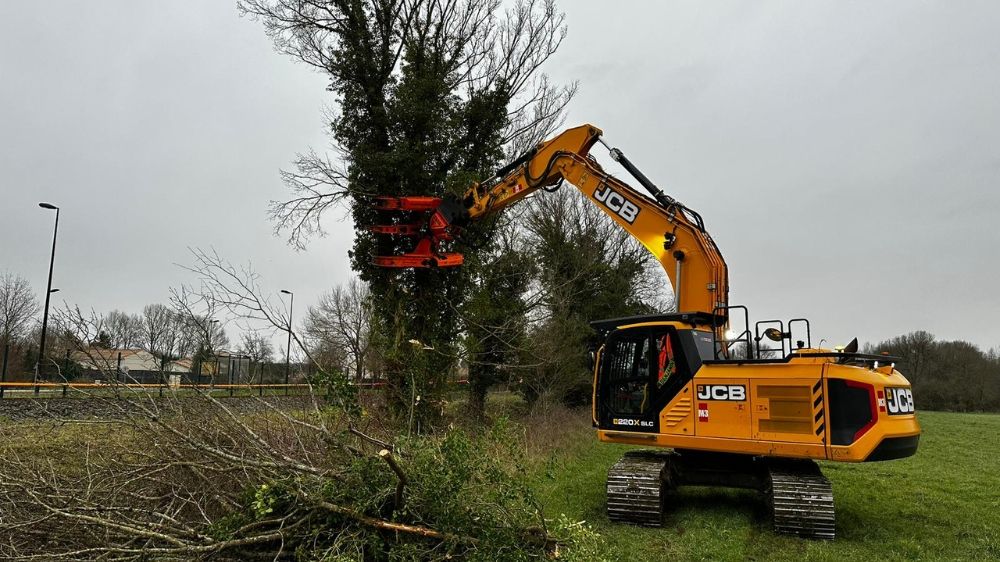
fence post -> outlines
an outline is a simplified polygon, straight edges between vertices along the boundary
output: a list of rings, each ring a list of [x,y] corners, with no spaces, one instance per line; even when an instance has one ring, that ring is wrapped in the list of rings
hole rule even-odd
[[[8,362],[9,343],[5,343],[2,361],[2,370],[0,370],[0,399],[4,398],[5,386],[6,378]]]

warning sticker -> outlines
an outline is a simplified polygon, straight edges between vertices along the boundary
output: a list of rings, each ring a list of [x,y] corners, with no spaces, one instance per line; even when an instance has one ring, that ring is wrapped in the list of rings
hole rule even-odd
[[[698,403],[698,417],[699,421],[703,421],[705,422],[709,421],[709,412],[707,403]]]

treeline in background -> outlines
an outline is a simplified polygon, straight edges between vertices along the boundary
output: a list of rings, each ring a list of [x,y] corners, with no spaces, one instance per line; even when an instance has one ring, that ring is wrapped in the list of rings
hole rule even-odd
[[[912,384],[917,409],[969,412],[983,411],[994,412],[1000,411],[1000,352],[995,348],[985,352],[970,342],[936,340],[933,335],[925,331],[916,331],[867,347],[868,352],[884,352],[900,358],[897,367]]]

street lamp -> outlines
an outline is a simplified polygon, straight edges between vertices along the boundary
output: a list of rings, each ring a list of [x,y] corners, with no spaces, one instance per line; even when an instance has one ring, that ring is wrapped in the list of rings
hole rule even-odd
[[[56,211],[53,239],[51,253],[46,295],[41,333],[41,338],[39,352],[34,368],[34,379],[36,384],[33,391],[37,395],[39,391],[38,383],[40,370],[40,365],[44,359],[44,355],[50,299],[51,294],[56,291],[52,291],[52,279],[56,246],[56,242],[58,229],[59,211],[58,207],[49,203],[41,202],[38,206],[44,209]]]
[[[286,396],[289,392],[290,355],[290,347],[292,332],[292,319],[294,298],[294,294],[290,291],[282,289],[281,293],[289,295],[290,299],[289,308],[288,335],[287,339],[286,352],[285,386]]]

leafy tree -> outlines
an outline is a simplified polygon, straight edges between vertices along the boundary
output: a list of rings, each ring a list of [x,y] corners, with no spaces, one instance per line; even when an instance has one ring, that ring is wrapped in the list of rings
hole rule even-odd
[[[523,0],[503,11],[500,0],[459,0],[443,2],[376,0],[317,2],[302,0],[242,0],[241,10],[259,18],[280,50],[327,73],[338,106],[330,121],[330,133],[341,159],[335,163],[313,152],[299,157],[295,171],[282,174],[294,197],[271,208],[277,230],[288,233],[291,243],[302,246],[310,235],[321,233],[321,215],[340,199],[348,202],[357,233],[350,255],[352,266],[378,298],[373,300],[372,341],[387,375],[389,405],[420,427],[439,416],[446,377],[455,364],[459,321],[457,310],[466,298],[476,273],[467,269],[392,271],[374,267],[371,256],[408,252],[413,241],[374,236],[367,227],[389,220],[374,210],[372,195],[437,195],[464,190],[472,180],[486,178],[509,155],[542,139],[558,121],[574,89],[553,87],[538,68],[557,50],[566,30],[552,0]]]
[[[525,248],[516,228],[508,223],[499,233],[493,251],[480,253],[476,258],[482,262],[473,267],[472,292],[462,311],[468,359],[469,406],[472,416],[483,417],[487,392],[492,386],[512,379],[514,374],[521,371],[520,356],[527,337],[527,315],[530,307],[526,299],[526,290],[531,284],[535,268],[531,253]]]
[[[563,188],[558,192],[534,199],[526,223],[530,243],[538,269],[537,288],[539,305],[534,316],[533,337],[529,340],[524,363],[537,365],[534,372],[522,379],[522,391],[531,402],[543,398],[577,404],[589,402],[591,378],[588,344],[594,333],[589,324],[593,320],[654,312],[669,307],[665,294],[668,283],[658,264],[647,251],[580,194]]]
[[[114,346],[112,338],[110,334],[106,331],[103,330],[98,333],[96,338],[91,341],[91,346],[104,349],[112,349]]]

